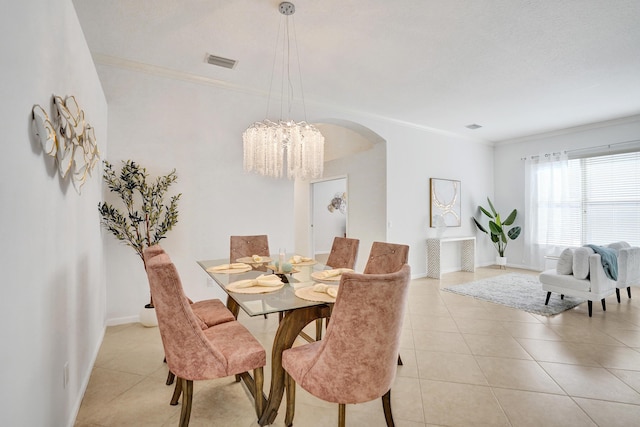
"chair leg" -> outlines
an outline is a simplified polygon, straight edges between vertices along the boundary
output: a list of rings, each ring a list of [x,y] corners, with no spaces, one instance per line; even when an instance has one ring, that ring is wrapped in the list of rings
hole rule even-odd
[[[323,319],[321,318],[317,319],[316,320],[316,341],[320,341],[322,338],[322,327]]]
[[[561,300],[565,299],[564,298],[564,294],[561,294]]]
[[[628,298],[631,299],[631,290],[630,286],[626,288],[628,289],[627,290]]]
[[[590,299],[588,302],[588,311],[589,317],[592,317],[592,302]]]
[[[603,311],[606,311],[606,305],[605,300],[603,297],[601,301],[602,305]]]
[[[616,288],[616,292],[617,302],[619,303],[621,302],[620,293],[620,289],[618,288]]]
[[[179,399],[182,392],[182,381],[179,377],[176,382],[176,384],[174,388],[174,391],[170,404],[174,406],[178,404]]]
[[[338,425],[340,427],[345,427],[346,417],[346,405],[344,404],[339,404]]]
[[[183,396],[183,400],[181,413],[179,427],[187,427],[189,424],[191,409],[192,405],[193,389],[193,381],[189,380],[181,379],[181,382],[183,382],[183,387],[184,391]]]
[[[551,292],[547,292],[546,301],[545,300],[545,305],[548,305],[549,299],[550,301]]]
[[[292,377],[285,371],[286,404],[286,409],[285,424],[287,427],[291,427],[293,423],[293,419],[295,414],[295,390],[296,384]]]
[[[167,386],[172,385],[175,379],[175,374],[169,370],[167,378],[166,383]]]
[[[390,390],[382,396],[382,401],[387,427],[393,427],[395,426],[392,415],[391,407]]]
[[[264,407],[263,402],[264,404],[263,395],[264,375],[263,366],[258,368],[254,369],[255,401],[255,407],[258,420],[262,415]]]
[[[403,364],[400,354],[398,354],[398,358],[397,363],[398,366],[403,366]]]

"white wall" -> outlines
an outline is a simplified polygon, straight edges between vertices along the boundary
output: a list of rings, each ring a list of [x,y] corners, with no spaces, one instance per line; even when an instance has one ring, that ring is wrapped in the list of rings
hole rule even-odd
[[[3,35],[0,45],[3,102],[0,106],[5,154],[0,157],[2,208],[0,212],[0,238],[2,275],[2,297],[0,301],[0,361],[3,389],[0,404],[1,424],[8,426],[59,426],[72,425],[104,333],[106,283],[103,250],[97,205],[101,197],[100,170],[83,187],[82,195],[78,195],[68,179],[59,178],[53,159],[45,156],[31,132],[31,108],[38,103],[50,114],[52,95],[74,95],[86,115],[86,120],[94,126],[100,150],[106,154],[107,128],[107,105],[91,58],[70,0],[24,0],[6,4],[0,17]],[[63,366],[69,362],[69,384],[63,388]]]
[[[522,158],[543,153],[590,148],[640,139],[640,115],[630,118],[588,125],[550,134],[536,136],[520,140],[508,141],[495,148],[495,164],[500,166],[495,169],[495,201],[496,209],[506,212],[516,208],[519,212],[517,224],[524,225],[526,214],[524,210],[525,191],[524,162]],[[507,251],[508,265],[528,267],[523,260],[523,249],[524,239],[522,234],[517,240],[510,242]]]

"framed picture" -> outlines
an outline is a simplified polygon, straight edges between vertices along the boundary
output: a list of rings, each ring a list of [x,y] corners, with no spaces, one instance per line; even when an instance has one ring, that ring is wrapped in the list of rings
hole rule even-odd
[[[457,227],[461,226],[461,182],[454,180],[430,178],[430,227],[437,227],[441,226],[452,227]]]

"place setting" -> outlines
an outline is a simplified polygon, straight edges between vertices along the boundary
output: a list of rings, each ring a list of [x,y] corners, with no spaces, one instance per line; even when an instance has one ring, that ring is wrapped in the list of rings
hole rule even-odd
[[[228,274],[238,274],[247,272],[252,270],[252,265],[242,262],[236,262],[234,263],[227,263],[207,268],[206,271],[211,273]]]
[[[352,272],[355,270],[348,268],[338,268],[332,269],[311,272],[311,277],[316,280],[323,282],[338,282],[341,280],[342,274]]]
[[[313,285],[305,287],[297,288],[295,291],[295,295],[299,298],[310,301],[334,303],[338,293],[339,285],[332,285],[321,283],[314,283]]]
[[[277,274],[267,274],[269,275],[262,274],[256,278],[236,281],[227,285],[226,288],[229,292],[248,294],[257,294],[274,292],[284,288],[285,283]]]

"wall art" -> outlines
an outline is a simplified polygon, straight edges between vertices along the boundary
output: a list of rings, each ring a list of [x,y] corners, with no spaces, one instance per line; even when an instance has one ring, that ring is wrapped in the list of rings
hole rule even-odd
[[[447,227],[457,227],[461,226],[461,185],[460,181],[446,179],[430,178],[430,227],[437,227],[443,225]]]
[[[100,155],[96,141],[94,128],[85,121],[84,111],[80,109],[74,96],[68,96],[64,99],[59,96],[53,95],[53,111],[51,120],[41,105],[34,105],[32,112],[32,126],[35,134],[42,146],[44,153],[56,159],[58,172],[63,179],[70,175],[74,187],[79,195],[82,186],[100,159]]]

